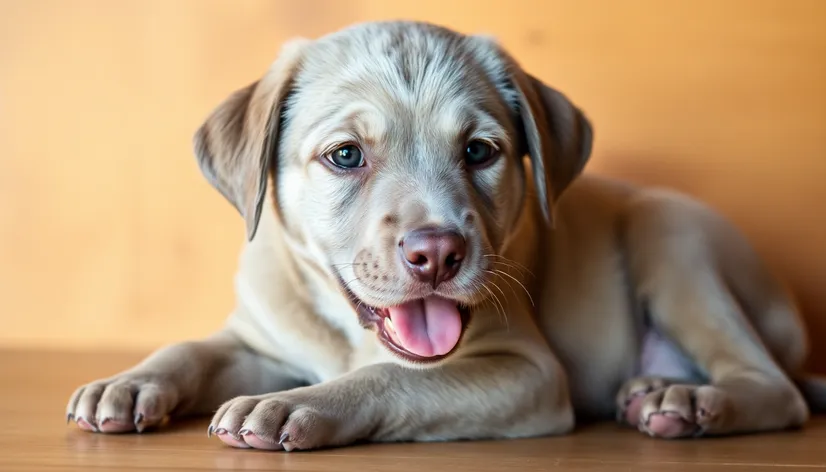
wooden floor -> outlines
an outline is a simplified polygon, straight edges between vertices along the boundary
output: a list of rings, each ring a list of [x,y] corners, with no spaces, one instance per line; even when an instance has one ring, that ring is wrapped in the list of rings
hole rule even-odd
[[[86,433],[65,424],[64,410],[67,397],[78,384],[114,373],[136,361],[140,356],[117,354],[78,354],[13,351],[0,351],[0,471],[69,470],[106,470],[119,471],[142,470],[204,470],[377,471],[528,471],[551,470],[589,471],[612,470],[656,471],[698,470],[713,471],[725,469],[751,472],[826,469],[826,421],[818,418],[802,431],[724,439],[675,441],[654,440],[610,424],[587,427],[570,436],[517,441],[376,445],[311,452],[287,453],[234,450],[206,437],[206,420],[174,424],[159,432],[141,435],[108,436]]]

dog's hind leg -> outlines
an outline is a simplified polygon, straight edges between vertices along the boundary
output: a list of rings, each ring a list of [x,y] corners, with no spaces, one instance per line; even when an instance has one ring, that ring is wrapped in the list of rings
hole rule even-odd
[[[803,331],[793,307],[783,295],[742,236],[721,217],[699,203],[678,195],[651,192],[629,207],[624,234],[631,274],[639,299],[645,303],[654,326],[691,360],[707,384],[674,383],[647,393],[639,407],[639,428],[653,436],[670,437],[729,434],[776,430],[802,425],[809,417],[808,406],[789,376],[788,371],[800,364],[805,353]],[[761,288],[759,296],[744,290],[744,281]],[[773,336],[765,336],[766,327],[771,327]]]

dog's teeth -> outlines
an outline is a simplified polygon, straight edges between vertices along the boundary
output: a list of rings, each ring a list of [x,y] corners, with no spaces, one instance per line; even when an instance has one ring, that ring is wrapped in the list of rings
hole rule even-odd
[[[392,321],[389,317],[384,317],[384,328],[387,333],[393,342],[398,344],[399,342],[398,336]]]

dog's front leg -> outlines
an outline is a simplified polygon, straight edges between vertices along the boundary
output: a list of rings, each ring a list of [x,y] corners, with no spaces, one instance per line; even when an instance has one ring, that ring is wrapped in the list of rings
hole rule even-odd
[[[160,349],[132,368],[108,378],[98,380],[78,388],[70,398],[67,408],[68,420],[75,420],[82,429],[95,432],[116,433],[139,431],[158,424],[166,417],[212,413],[224,402],[234,396],[276,391],[296,387],[301,382],[287,374],[279,363],[249,349],[231,333],[222,331],[206,339],[176,344]]]
[[[512,438],[565,433],[573,428],[574,418],[562,369],[548,353],[546,362],[531,361],[520,355],[495,354],[454,359],[432,369],[412,369],[393,364],[378,364],[362,368],[332,381],[279,393],[238,398],[225,403],[216,414],[210,428],[225,430],[242,437],[249,446],[264,449],[309,449],[345,445],[360,441],[427,441],[496,438]]]

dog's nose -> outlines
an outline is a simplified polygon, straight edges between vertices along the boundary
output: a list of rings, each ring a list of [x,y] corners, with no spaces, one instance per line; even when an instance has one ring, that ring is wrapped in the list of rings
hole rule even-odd
[[[466,254],[466,242],[463,236],[455,231],[451,230],[428,228],[422,228],[407,233],[400,242],[400,246],[403,262],[413,275],[423,282],[431,284],[434,288],[440,284],[454,277],[458,271],[462,261]]]

